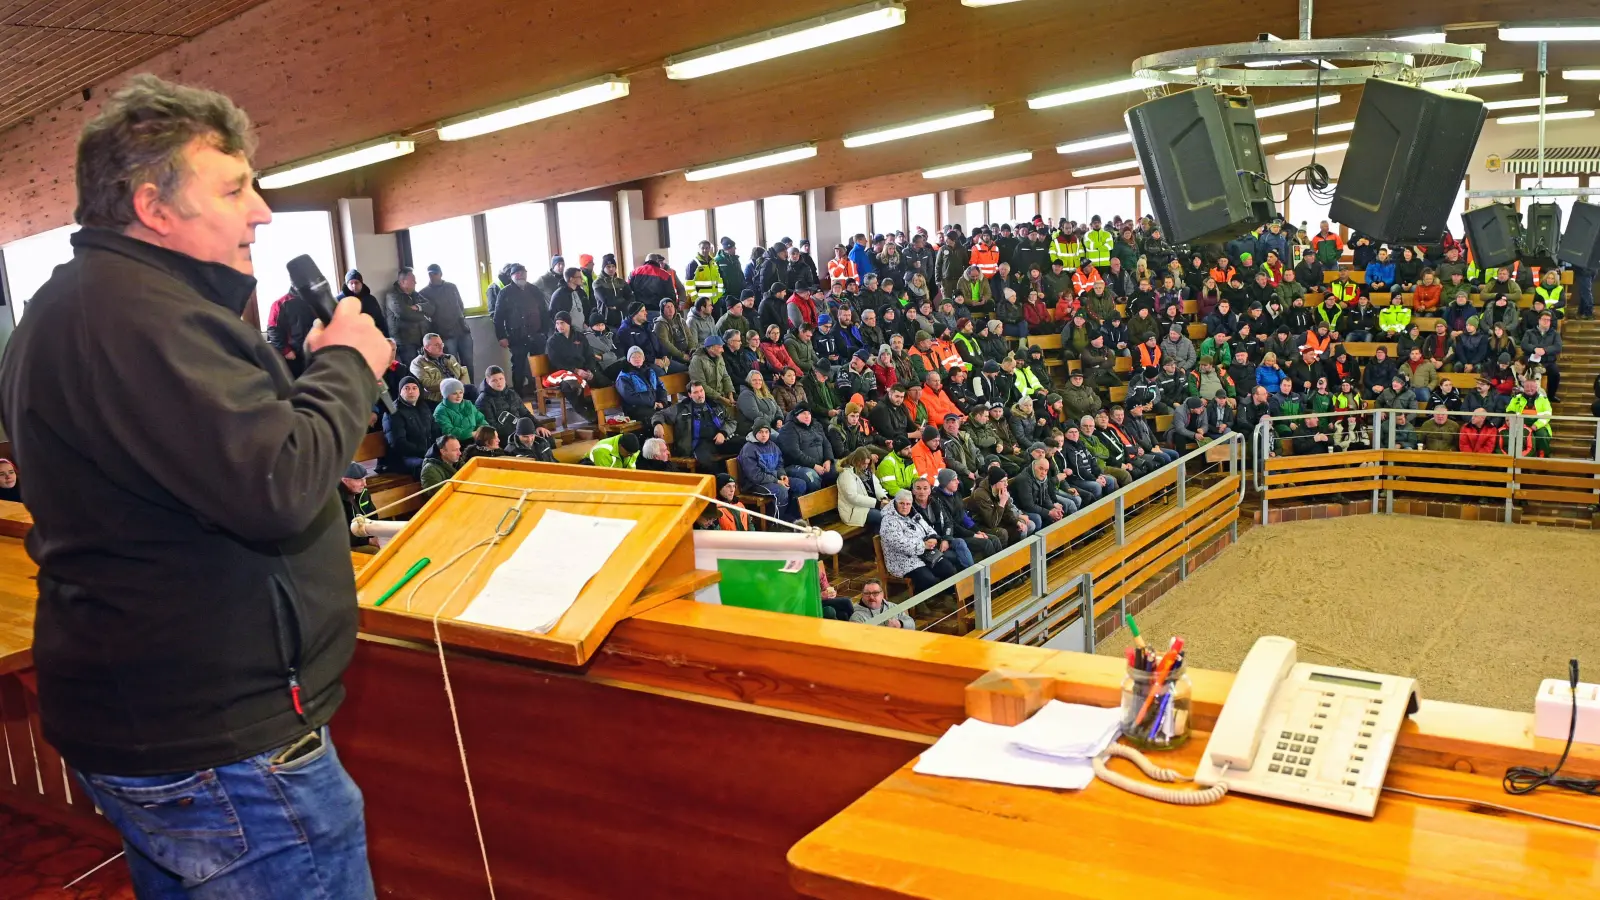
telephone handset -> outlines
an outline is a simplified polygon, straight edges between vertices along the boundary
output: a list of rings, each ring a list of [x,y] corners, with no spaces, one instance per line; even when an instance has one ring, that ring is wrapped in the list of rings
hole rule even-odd
[[[1193,780],[1199,786],[1226,785],[1227,791],[1248,793],[1368,816],[1372,816],[1402,721],[1418,708],[1415,679],[1296,662],[1296,642],[1282,637],[1268,636],[1258,639],[1239,670]]]

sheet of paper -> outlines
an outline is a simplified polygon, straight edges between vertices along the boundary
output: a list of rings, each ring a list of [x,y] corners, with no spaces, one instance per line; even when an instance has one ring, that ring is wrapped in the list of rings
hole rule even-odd
[[[456,620],[540,634],[548,633],[572,605],[584,587],[605,564],[636,524],[635,520],[578,515],[548,509],[511,555],[496,567],[481,592]]]
[[[1100,754],[1120,731],[1121,711],[1119,707],[1104,708],[1051,700],[1026,721],[1010,729],[1012,742],[1026,751],[1058,757],[1088,759]]]
[[[1011,737],[1014,729],[972,719],[950,729],[938,742],[923,753],[912,769],[919,774],[987,781],[1014,785],[1076,790],[1086,787],[1094,778],[1092,766],[1087,759],[1062,759],[1030,753],[1015,746]]]

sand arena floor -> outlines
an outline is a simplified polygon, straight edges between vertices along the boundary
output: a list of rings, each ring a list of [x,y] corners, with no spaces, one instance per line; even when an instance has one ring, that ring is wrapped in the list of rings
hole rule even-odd
[[[1186,637],[1188,665],[1235,671],[1258,635],[1279,634],[1298,641],[1300,660],[1416,677],[1422,697],[1530,712],[1541,679],[1567,677],[1567,659],[1578,657],[1585,682],[1600,682],[1600,532],[1390,515],[1366,515],[1256,527],[1137,618],[1144,638],[1163,647],[1173,633]],[[1100,643],[1099,653],[1120,656],[1130,641],[1125,628]]]

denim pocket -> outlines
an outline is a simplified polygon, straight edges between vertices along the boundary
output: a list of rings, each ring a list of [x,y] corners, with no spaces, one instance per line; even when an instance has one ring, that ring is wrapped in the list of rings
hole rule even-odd
[[[292,774],[309,768],[318,761],[327,756],[331,746],[331,742],[326,726],[320,731],[321,741],[317,748],[304,755],[285,763],[274,764],[269,761],[276,757],[285,748],[280,748],[263,755],[271,772],[278,775]]]
[[[246,853],[248,845],[235,808],[213,769],[186,776],[120,777],[87,774],[83,776],[104,811],[132,847],[192,886],[210,878]]]

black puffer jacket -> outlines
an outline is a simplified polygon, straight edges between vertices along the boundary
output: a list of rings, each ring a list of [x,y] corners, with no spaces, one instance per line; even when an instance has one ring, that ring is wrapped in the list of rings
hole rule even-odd
[[[509,385],[504,389],[499,391],[492,390],[485,379],[479,385],[475,404],[489,424],[500,433],[503,443],[508,443],[510,437],[514,434],[516,420],[530,416],[519,393]]]
[[[810,411],[809,405],[803,402],[792,408],[786,421],[775,440],[782,452],[785,464],[809,467],[820,465],[832,459],[832,447],[825,428],[813,413],[809,426],[799,422],[799,414]]]

